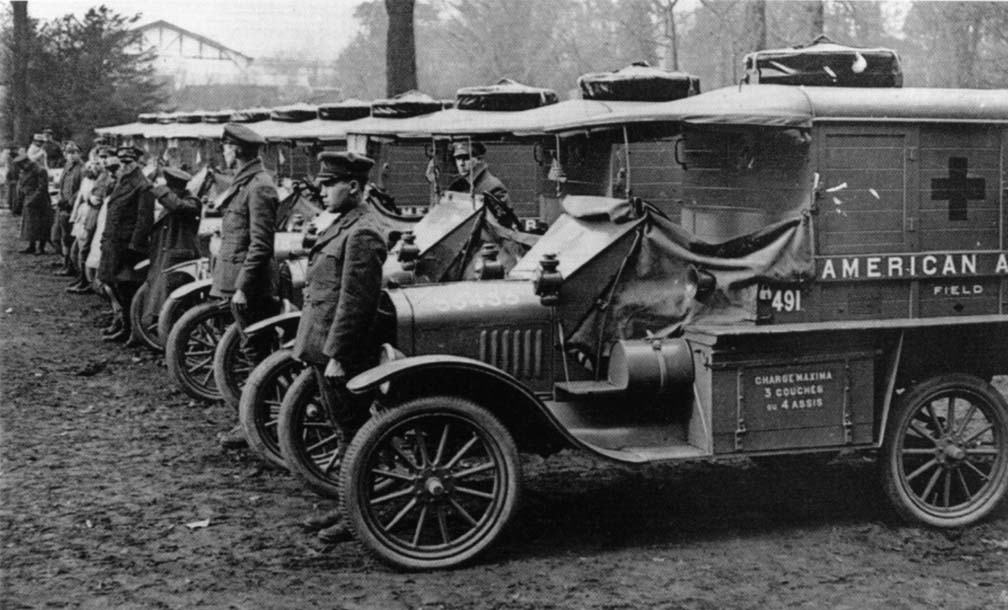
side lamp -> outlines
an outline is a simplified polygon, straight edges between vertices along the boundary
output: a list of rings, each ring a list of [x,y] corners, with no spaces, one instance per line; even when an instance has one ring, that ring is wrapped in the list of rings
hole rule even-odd
[[[533,283],[534,293],[540,297],[540,301],[542,305],[550,307],[557,305],[560,299],[559,296],[560,289],[563,283],[563,278],[558,269],[559,262],[555,253],[546,253],[540,261],[540,269],[538,274]]]

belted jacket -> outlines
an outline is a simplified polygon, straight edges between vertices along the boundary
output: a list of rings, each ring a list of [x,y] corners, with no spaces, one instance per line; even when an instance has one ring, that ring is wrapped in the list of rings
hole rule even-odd
[[[135,264],[147,257],[150,228],[153,222],[153,215],[145,212],[153,209],[153,196],[150,192],[151,185],[138,166],[127,174],[120,176],[109,194],[104,230],[101,239],[101,258],[98,270],[98,279],[105,283],[113,283],[117,281],[142,281],[143,277],[135,277],[132,271]]]
[[[163,208],[163,213],[157,215],[152,207],[150,211],[155,217],[150,236],[150,265],[148,269],[148,282],[150,289],[143,314],[145,323],[155,317],[171,289],[178,286],[170,286],[168,277],[164,274],[164,270],[176,264],[201,257],[198,240],[201,207],[200,202],[183,189],[173,190],[166,186],[156,186],[151,189],[151,194]]]
[[[215,296],[229,296],[239,289],[245,293],[249,299],[272,299],[277,292],[277,274],[274,262],[275,221],[278,204],[278,194],[271,177],[264,169],[261,160],[255,159],[240,168],[229,188],[221,198],[222,220],[220,252],[214,267],[211,294]]]
[[[59,196],[58,207],[61,212],[70,212],[82,182],[84,166],[79,159],[65,166],[60,177],[59,184]]]
[[[304,289],[304,306],[293,351],[296,358],[322,366],[334,358],[351,375],[364,370],[377,363],[380,341],[377,333],[378,307],[382,283],[382,268],[388,253],[380,220],[374,211],[362,204],[346,213],[319,235],[309,254],[309,262]]]

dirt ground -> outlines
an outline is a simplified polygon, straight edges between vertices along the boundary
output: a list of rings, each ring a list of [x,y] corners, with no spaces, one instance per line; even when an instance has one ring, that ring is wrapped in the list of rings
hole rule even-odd
[[[0,608],[362,608],[438,610],[460,608],[689,608],[1008,609],[1008,514],[963,531],[939,532],[900,523],[886,503],[868,459],[852,458],[810,471],[777,476],[746,461],[624,468],[570,454],[525,461],[526,493],[514,526],[477,565],[456,571],[422,574],[398,573],[373,560],[354,542],[328,547],[299,528],[302,518],[331,507],[282,472],[268,469],[249,453],[221,451],[214,436],[230,426],[232,415],[221,405],[192,402],[170,384],[161,359],[142,349],[107,345],[98,340],[106,308],[97,298],[68,295],[49,265],[56,257],[19,255],[15,218],[1,211],[0,313],[2,460],[0,475]]]

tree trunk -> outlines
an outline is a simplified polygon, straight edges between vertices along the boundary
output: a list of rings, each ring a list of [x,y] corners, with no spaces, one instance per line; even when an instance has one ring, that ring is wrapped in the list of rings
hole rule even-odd
[[[749,20],[752,25],[752,31],[753,47],[746,52],[758,51],[766,48],[767,29],[766,26],[766,0],[755,0],[747,6],[750,13]]]
[[[663,36],[665,40],[665,47],[663,57],[662,67],[667,70],[679,71],[678,54],[678,50],[677,27],[674,10],[679,0],[667,0],[659,4],[663,23]]]
[[[387,93],[389,97],[417,88],[416,54],[413,17],[415,0],[385,0],[385,6],[389,21],[386,45]]]
[[[810,31],[811,35],[808,42],[825,33],[825,25],[824,4],[824,0],[816,0],[809,5],[810,17]]]
[[[13,39],[10,94],[12,100],[8,107],[11,108],[10,129],[13,142],[18,146],[27,146],[29,135],[27,104],[28,88],[27,83],[30,37],[28,17],[26,0],[11,1],[13,17]]]

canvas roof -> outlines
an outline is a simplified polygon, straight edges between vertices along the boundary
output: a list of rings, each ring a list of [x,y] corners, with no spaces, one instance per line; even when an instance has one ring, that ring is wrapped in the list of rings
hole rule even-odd
[[[587,127],[636,123],[674,121],[692,124],[750,125],[772,127],[810,127],[813,122],[827,120],[886,121],[1008,122],[1008,90],[983,90],[912,88],[907,89],[875,88],[800,87],[779,85],[745,85],[740,87],[729,87],[670,102],[642,104],[585,120],[570,120],[553,127],[553,131],[564,131]]]

